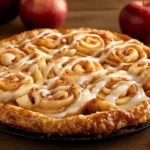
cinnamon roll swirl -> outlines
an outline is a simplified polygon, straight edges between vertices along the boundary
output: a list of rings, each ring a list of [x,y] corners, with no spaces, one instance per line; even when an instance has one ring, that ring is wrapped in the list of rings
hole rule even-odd
[[[25,32],[0,42],[0,122],[18,127],[35,132],[45,133],[49,135],[54,134],[59,134],[63,135],[72,134],[108,134],[122,127],[144,123],[150,119],[150,60],[150,48],[145,46],[140,42],[127,36],[107,31],[88,28],[81,28],[77,29],[56,30],[46,29],[38,29]]]
[[[22,51],[16,48],[12,48],[6,47],[7,48],[2,48],[0,52],[0,65],[3,66],[7,67],[12,65],[18,62],[18,61],[26,56],[26,54]]]
[[[94,90],[94,92],[97,88],[99,90],[96,96],[96,98],[89,102],[88,102],[87,106],[90,113],[93,112],[102,111],[106,111],[114,109],[122,108],[124,109],[135,106],[136,105],[135,103],[137,102],[137,105],[142,96],[144,101],[147,97],[145,94],[143,89],[137,83],[137,82],[131,80],[132,78],[130,75],[123,71],[118,71],[117,73],[113,73],[109,75],[108,75],[98,82],[92,90]],[[103,82],[103,87],[101,86],[102,84]],[[135,100],[136,98],[136,101]]]

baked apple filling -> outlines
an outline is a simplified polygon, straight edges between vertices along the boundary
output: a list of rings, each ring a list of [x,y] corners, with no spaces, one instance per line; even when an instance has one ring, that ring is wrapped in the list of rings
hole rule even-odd
[[[45,29],[35,33],[23,41],[15,44],[11,43],[7,46],[2,46],[0,53],[0,63],[1,67],[0,76],[0,99],[1,103],[5,103],[13,101],[14,105],[55,118],[63,118],[71,116],[93,114],[99,112],[104,112],[114,110],[127,110],[135,106],[138,106],[141,102],[149,100],[150,92],[150,77],[149,64],[150,62],[147,53],[147,49],[145,52],[143,45],[134,39],[121,39],[116,35],[109,32],[89,29],[77,29],[79,30],[71,29],[63,32],[56,30]]]

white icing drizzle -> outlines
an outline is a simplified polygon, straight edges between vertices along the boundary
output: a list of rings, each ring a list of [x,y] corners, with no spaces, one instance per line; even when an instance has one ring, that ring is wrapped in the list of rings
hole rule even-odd
[[[55,77],[50,79],[47,81],[47,89],[50,89],[51,87],[55,82],[55,81],[59,79],[59,77]]]
[[[30,59],[34,56],[35,53],[31,53],[33,54],[28,55],[21,59],[20,58],[20,62],[19,60],[16,64],[10,66],[10,68],[14,69],[18,69],[22,66],[26,64],[32,64],[38,62],[39,59],[43,57],[42,56],[38,56],[33,58],[34,59]]]
[[[107,46],[97,49],[93,54],[93,56],[97,57],[96,56],[97,54],[102,51],[108,50],[108,51],[104,56],[100,56],[100,58],[98,58],[102,60],[101,61],[105,59],[114,49],[120,48],[124,48],[126,46],[132,46],[129,44],[135,44],[133,45],[140,46],[134,43],[136,40],[135,39],[131,39],[131,40],[125,42],[121,40],[119,41],[114,41],[110,42]]]
[[[45,30],[34,37],[30,39],[28,39],[21,43],[22,46],[23,44],[27,43],[29,44],[25,45],[26,46],[22,49],[27,49],[28,46],[33,46],[35,45],[31,44],[31,40],[32,41],[36,39],[41,38],[41,37],[46,39],[48,37],[56,35],[57,37],[62,38],[66,38],[73,35],[73,34],[80,33],[86,33],[86,35],[84,35],[85,36],[89,35],[88,34],[87,35],[88,31],[80,30],[82,31],[74,30],[69,33],[65,34],[58,33],[53,31],[49,29],[47,30]],[[82,37],[78,38],[78,40],[83,37],[83,36],[82,34]]]
[[[51,94],[56,93],[59,91],[66,91],[71,87],[69,86],[59,86],[54,89],[47,89],[49,88],[46,89],[42,88],[44,89],[40,89],[35,92],[36,93],[41,93],[43,97],[47,97],[46,96]]]
[[[123,40],[118,41],[114,41],[110,42],[107,46],[102,45],[97,47],[95,51],[92,56],[82,57],[70,57],[66,56],[59,58],[54,62],[52,60],[55,54],[60,52],[64,50],[74,48],[75,44],[79,44],[78,41],[86,37],[93,37],[97,38],[101,41],[103,41],[99,34],[90,33],[90,31],[79,30],[72,30],[71,32],[64,34],[59,33],[55,31],[49,29],[43,31],[32,38],[24,41],[19,45],[24,45],[23,49],[24,53],[29,47],[33,47],[34,51],[33,53],[28,55],[23,58],[21,58],[18,62],[13,64],[10,68],[18,69],[25,64],[30,65],[28,70],[28,74],[32,74],[38,67],[37,63],[40,58],[45,58],[47,63],[43,74],[45,81],[43,86],[33,83],[33,80],[31,85],[23,85],[17,90],[13,92],[8,91],[4,92],[5,91],[0,91],[0,100],[5,102],[12,101],[21,96],[28,93],[33,87],[37,89],[31,94],[35,98],[39,94],[44,97],[50,96],[54,93],[60,91],[67,91],[70,87],[70,85],[65,86],[61,85],[54,89],[52,87],[56,80],[61,80],[62,75],[68,70],[72,70],[73,66],[78,63],[82,61],[102,62],[113,52],[117,49],[123,49],[127,46],[136,46],[142,48],[141,46],[136,44],[136,40],[122,41]],[[97,71],[82,75],[77,79],[76,84],[81,85],[91,80],[97,75],[101,75],[103,76],[99,79],[97,81],[91,89],[84,89],[81,87],[78,89],[80,94],[74,103],[67,107],[65,111],[57,114],[46,114],[55,118],[62,118],[67,116],[73,114],[79,113],[87,102],[95,98],[100,91],[110,82],[112,78],[121,78],[127,80],[127,81],[117,83],[114,88],[109,95],[106,96],[105,101],[115,106],[116,106],[116,101],[124,90],[126,90],[132,85],[137,87],[137,90],[135,94],[128,103],[116,107],[123,109],[126,109],[139,104],[141,102],[147,98],[143,90],[140,86],[144,84],[150,76],[149,70],[144,70],[138,77],[132,70],[130,66],[128,71],[130,74],[125,71],[121,70],[117,72],[109,74],[109,71],[112,70],[112,67],[108,67],[107,69],[101,70],[97,70]],[[56,49],[51,49],[49,53],[47,53],[41,50],[36,46],[32,44],[32,41],[39,38],[49,38],[52,36],[56,36],[65,42],[66,42],[66,38],[72,36],[73,40],[71,44],[67,45],[63,45]],[[2,71],[0,74],[0,81],[12,75],[15,76],[14,81],[18,81],[17,74],[13,73],[8,73],[8,71]],[[59,67],[61,68],[55,77],[48,79],[48,75],[51,70],[55,72],[55,68],[58,69]],[[7,51],[6,48],[14,49],[18,45],[11,45],[2,47],[2,52]],[[126,59],[131,59],[137,54],[136,50],[131,54],[126,56]],[[26,79],[32,79],[30,76],[22,72],[17,73],[22,76]],[[137,63],[145,62],[150,63],[150,60],[145,58],[141,58]],[[118,67],[114,68],[117,70],[121,69],[123,65],[130,64],[128,63],[120,63]],[[100,52],[104,52],[104,54],[98,57],[97,56]],[[38,104],[40,100],[36,102],[36,106]]]
[[[85,89],[82,93],[81,91],[81,95],[80,93],[78,100],[77,98],[77,101],[76,101],[67,108],[64,112],[56,114],[49,114],[47,115],[55,118],[62,118],[69,114],[73,114],[77,112],[81,109],[82,109],[82,108],[86,103],[94,98],[95,98],[95,94],[94,96],[88,89]]]
[[[30,66],[28,71],[30,75],[31,74],[34,73],[37,68],[38,70],[38,65],[36,64],[34,64]]]
[[[76,101],[76,102],[69,106],[64,112],[57,114],[48,114],[49,116],[57,118],[62,118],[66,116],[67,114],[71,114],[76,112],[80,110],[86,103],[94,98],[96,98],[97,93],[108,83],[112,76],[113,77],[118,77],[122,76],[122,77],[127,79],[131,79],[130,75],[126,75],[128,74],[124,71],[119,71],[119,72],[108,75],[103,79],[95,85],[95,86],[91,91],[87,89],[86,89],[82,92],[81,92],[80,96]]]
[[[91,31],[79,30],[73,30],[70,32],[62,35],[62,38],[64,38],[72,36],[73,34],[80,33],[87,33]]]
[[[43,37],[44,37],[44,35],[50,34],[54,34],[54,31],[53,31],[49,29],[50,30],[45,30],[33,37],[34,38],[28,39],[26,40],[21,43],[20,45],[22,45],[29,42],[34,41],[32,40],[37,39]]]
[[[21,82],[29,80],[32,81],[32,77],[24,73],[20,72],[10,72],[7,70],[3,72],[0,72],[0,80],[5,80],[3,79],[7,78],[11,76],[14,76],[14,81],[19,81],[19,78],[17,77],[21,76],[25,79],[21,80],[23,81]]]
[[[128,72],[121,70],[120,70],[120,71],[110,74],[101,79],[100,82],[98,82],[92,90],[92,93],[95,93],[95,96],[104,86],[105,88],[105,85],[109,82],[111,78],[118,77],[125,78],[123,79],[131,80],[132,78],[133,77],[126,73]]]
[[[14,92],[14,96],[17,97],[21,96],[28,93],[32,88],[36,88],[40,87],[36,84],[32,84],[28,85],[22,85],[18,90]]]
[[[22,85],[18,90],[12,92],[6,91],[8,92],[1,92],[3,93],[0,92],[1,93],[0,97],[0,101],[8,102],[9,101],[15,100],[16,98],[28,93],[31,89],[31,88],[38,87],[38,85],[33,84],[31,85],[26,86]]]
[[[47,79],[48,73],[49,73],[51,69],[55,67],[55,63],[49,62],[46,67],[44,71],[44,75],[45,79]]]
[[[44,52],[35,47],[35,49],[36,53],[37,53],[41,56],[42,56],[47,60],[52,58],[52,53],[51,55]],[[55,51],[54,49],[54,51],[53,54]]]
[[[87,75],[82,75],[78,78],[77,83],[78,85],[82,85],[83,84],[87,81],[88,81],[92,80],[94,76],[101,75],[103,75],[107,73],[109,71],[105,70],[100,70],[93,72]]]
[[[59,73],[59,77],[60,76],[67,70],[71,70],[74,65],[81,61],[89,60],[97,62],[99,61],[97,59],[90,56],[86,57],[81,57],[76,59],[72,62],[67,65],[63,68],[62,69]],[[69,58],[68,59],[69,61]]]
[[[80,35],[76,35],[76,37],[74,38],[72,43],[68,45],[64,45],[58,49],[53,49],[53,52],[49,53],[48,54],[40,50],[34,45],[30,43],[28,43],[28,44],[24,46],[23,50],[27,51],[25,50],[27,50],[29,46],[34,48],[36,52],[37,53],[47,59],[49,59],[53,58],[54,54],[55,54],[64,50],[65,49],[71,49],[76,43],[77,45],[77,41],[87,36],[96,37],[102,40],[100,36],[98,35],[90,34],[86,33],[85,34],[82,30],[81,33],[84,33]],[[59,36],[61,37],[63,38],[72,35],[70,34],[80,33],[81,32],[74,31],[71,32],[71,33],[64,35],[62,35],[60,36],[60,33]],[[46,35],[49,36],[54,34],[49,34],[51,35]],[[40,36],[43,35],[42,33]]]
[[[6,45],[1,47],[0,49],[1,51],[5,50],[9,48],[9,49],[13,49],[16,48],[16,45],[11,45],[13,44],[9,45]]]
[[[127,41],[121,44],[121,42],[117,42],[119,43],[119,45],[113,44],[116,45],[111,48],[107,49],[104,49],[107,51],[105,55],[101,55],[99,58],[99,62],[103,62],[112,52],[113,50],[115,53],[115,49],[122,49],[127,46],[135,46],[133,45],[140,47],[141,48],[139,45],[132,43],[134,40],[131,40]],[[133,56],[137,54],[135,50],[133,54],[130,55],[132,56],[129,55],[125,57],[130,60],[132,57],[133,59]]]
[[[45,97],[50,94],[51,94],[51,91],[46,89],[40,89],[39,92],[41,92],[43,97]]]
[[[7,91],[5,92],[0,92],[0,102],[6,102],[14,100],[14,92],[11,92]]]
[[[56,89],[51,89],[51,92],[54,93],[60,91],[65,91],[69,89],[71,87],[69,86],[60,86],[58,87],[54,88]]]
[[[129,74],[132,75],[132,80],[136,81],[138,84],[143,85],[144,85],[147,80],[150,76],[150,70],[149,68],[144,70],[141,74],[138,74],[137,70],[140,68],[138,67],[137,66],[143,63],[148,63],[148,65],[150,64],[150,60],[146,58],[143,58],[139,60],[135,63],[122,63],[117,67],[116,68],[117,70],[121,69],[124,65],[130,65],[128,71]],[[135,68],[136,67],[138,68]]]
[[[113,41],[109,43],[106,47],[99,48],[96,50],[95,51],[93,54],[94,57],[96,57],[99,52],[105,50],[105,49],[109,49],[115,46],[115,45],[122,44],[123,43],[122,39],[121,41]]]
[[[150,77],[150,69],[148,69],[144,70],[136,79],[136,82],[140,84],[140,85],[144,85],[149,77]]]
[[[116,88],[117,89],[112,90],[111,94],[107,96],[106,95],[105,101],[106,101],[115,106],[116,106],[115,100],[116,101],[118,99],[122,92],[127,90],[132,85],[137,85],[138,89],[139,90],[131,100],[131,101],[125,104],[121,105],[121,109],[122,108],[124,109],[129,108],[138,104],[140,104],[138,103],[142,100],[140,99],[144,100],[148,98],[146,96],[144,92],[143,90],[142,92],[142,89],[138,87],[137,83],[134,81],[127,81],[125,82]],[[136,101],[135,99],[136,97]]]
[[[25,64],[33,55],[33,53],[31,54],[26,56],[16,63],[15,66],[21,66]]]

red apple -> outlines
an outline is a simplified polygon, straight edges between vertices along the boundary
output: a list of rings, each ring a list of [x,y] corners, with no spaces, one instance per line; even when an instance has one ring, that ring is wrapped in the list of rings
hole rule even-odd
[[[20,0],[20,5],[19,12],[21,19],[25,26],[31,29],[34,28],[47,28],[45,27],[52,28],[57,28],[62,24],[66,17],[68,8],[67,9],[67,4],[66,0]]]
[[[18,6],[19,0],[0,0],[0,24],[4,24],[7,23],[16,17],[18,13]]]
[[[122,30],[123,33],[127,34],[132,37],[140,40],[144,42],[145,43],[150,43],[150,1],[146,1],[142,0],[144,1],[133,1],[127,4],[122,10],[120,14],[119,19],[120,26]]]

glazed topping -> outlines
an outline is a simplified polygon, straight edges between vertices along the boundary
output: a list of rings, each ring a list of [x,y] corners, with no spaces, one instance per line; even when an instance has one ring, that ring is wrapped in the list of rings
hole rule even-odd
[[[81,114],[85,112],[88,105],[93,101],[98,101],[101,105],[97,107],[94,111],[100,111],[114,109],[127,109],[140,104],[143,101],[149,99],[150,81],[150,73],[149,64],[150,62],[142,44],[133,39],[125,41],[120,39],[108,32],[87,29],[69,30],[63,33],[53,30],[48,29],[40,32],[33,37],[18,44],[1,47],[0,58],[0,101],[6,103],[11,102],[22,107],[33,111],[37,111],[55,118],[61,118],[73,115]],[[9,82],[12,85],[9,87]]]

